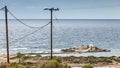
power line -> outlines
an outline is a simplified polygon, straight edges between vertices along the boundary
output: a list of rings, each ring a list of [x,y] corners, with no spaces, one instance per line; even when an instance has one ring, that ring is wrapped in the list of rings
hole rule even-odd
[[[30,28],[38,28],[38,29],[42,27],[34,27],[26,24],[16,17],[13,13],[8,10],[8,11],[17,21],[26,26]]]
[[[55,19],[57,22],[58,23],[59,23],[59,19],[54,15],[53,15]]]
[[[0,10],[4,10],[5,7],[2,7]]]
[[[7,9],[10,14],[18,21],[24,25],[30,28],[39,28],[34,31],[24,36],[14,40],[15,41],[11,41],[10,44],[14,42],[16,42],[25,38],[29,36],[42,29],[45,27],[50,24],[50,22],[40,27],[33,27],[28,25],[24,23],[20,20],[11,12]],[[4,7],[0,9],[0,10],[4,10],[6,8]]]
[[[7,9],[10,14],[18,21],[24,25],[30,28],[39,28],[34,31],[20,38],[16,39],[15,40],[10,42],[11,43],[16,42],[25,38],[31,35],[32,34],[33,34],[38,31],[42,29],[48,25],[50,24],[50,22],[40,27],[33,27],[26,24],[20,20],[11,12]],[[0,9],[0,10],[4,10],[6,8],[4,7]]]
[[[46,24],[41,27],[42,28],[37,29],[34,31],[22,37],[10,42],[11,43],[16,42],[25,38],[29,36],[42,29],[48,25],[50,24],[50,22]]]

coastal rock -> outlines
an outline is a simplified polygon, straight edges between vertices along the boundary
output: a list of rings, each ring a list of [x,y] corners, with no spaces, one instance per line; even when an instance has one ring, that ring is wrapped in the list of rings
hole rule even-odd
[[[110,50],[103,49],[96,47],[92,45],[93,46],[89,45],[84,45],[80,46],[67,49],[63,49],[60,51],[65,52],[82,52],[80,53],[85,52],[110,52]]]

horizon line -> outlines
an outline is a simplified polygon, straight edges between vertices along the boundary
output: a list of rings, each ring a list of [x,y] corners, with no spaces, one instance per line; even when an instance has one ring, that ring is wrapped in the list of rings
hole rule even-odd
[[[120,19],[103,19],[101,18],[101,19],[71,19],[71,20],[120,20]],[[70,19],[59,19],[59,20],[70,20]],[[8,20],[15,20],[15,19],[8,19]],[[38,18],[34,18],[34,19],[38,19]],[[0,19],[0,20],[4,20],[4,19]],[[25,19],[21,19],[21,20],[25,20]],[[45,20],[49,20],[49,19],[45,19]],[[54,18],[53,20],[55,20]],[[26,18],[27,21],[27,18]],[[42,20],[42,18],[41,19]],[[43,20],[44,20],[44,19]]]

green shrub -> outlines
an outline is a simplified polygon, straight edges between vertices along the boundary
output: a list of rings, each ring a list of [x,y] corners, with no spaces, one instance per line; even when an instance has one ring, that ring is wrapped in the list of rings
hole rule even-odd
[[[18,52],[16,57],[19,58],[19,63],[21,63],[21,58],[26,55],[19,53],[21,52]]]
[[[30,66],[26,65],[24,65],[16,63],[11,63],[10,68],[30,68]]]
[[[104,62],[111,63],[112,63],[112,60],[107,60]]]
[[[62,61],[61,57],[54,56],[53,59],[54,60],[55,60],[60,63],[62,62]]]
[[[36,57],[43,57],[39,54],[36,54]]]
[[[93,66],[89,65],[86,65],[82,66],[82,68],[93,68]]]
[[[42,63],[39,68],[71,68],[69,66],[58,62],[59,61],[53,60],[49,60],[49,61]]]
[[[19,64],[15,63],[11,63],[11,66],[9,67],[14,68],[20,68]]]

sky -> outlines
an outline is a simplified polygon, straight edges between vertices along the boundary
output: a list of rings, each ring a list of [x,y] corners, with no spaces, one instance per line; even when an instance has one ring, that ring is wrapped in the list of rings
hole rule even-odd
[[[44,8],[50,8],[52,7],[61,9],[58,11],[54,11],[53,16],[54,18],[61,19],[120,19],[120,0],[0,0],[0,8],[1,8],[6,5],[8,6],[8,10],[12,12],[17,18],[22,19],[49,19],[50,16],[50,12],[48,11],[44,11]],[[3,19],[4,17],[4,12],[2,11],[0,11],[0,19]],[[7,16],[11,19],[13,19],[13,17],[8,13],[9,15]]]

